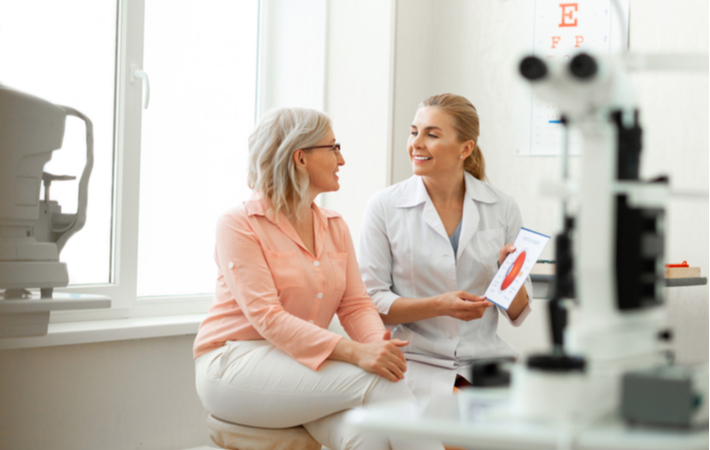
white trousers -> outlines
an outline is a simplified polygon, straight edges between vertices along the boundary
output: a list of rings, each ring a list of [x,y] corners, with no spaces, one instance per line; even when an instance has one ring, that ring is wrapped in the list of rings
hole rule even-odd
[[[333,450],[416,450],[443,449],[441,443],[407,442],[360,434],[347,425],[344,416],[348,409],[355,407],[368,407],[378,404],[416,401],[415,397],[403,381],[393,383],[377,375],[369,373],[352,364],[327,360],[316,372],[302,365],[265,340],[252,341],[229,341],[222,347],[201,356],[195,360],[197,393],[206,409],[217,418],[242,425],[266,428],[282,428],[302,425],[317,441]]]

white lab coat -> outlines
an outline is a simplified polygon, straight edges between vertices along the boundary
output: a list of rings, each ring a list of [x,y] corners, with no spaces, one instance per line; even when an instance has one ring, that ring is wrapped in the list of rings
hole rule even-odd
[[[417,175],[374,194],[366,207],[360,241],[359,265],[364,282],[380,313],[387,314],[393,302],[399,297],[412,298],[429,297],[456,290],[463,290],[475,295],[483,295],[498,268],[499,248],[514,241],[523,223],[518,206],[510,196],[466,173],[465,178],[466,189],[458,251],[455,256],[444,226],[427,192],[422,179]],[[494,357],[517,357],[517,351],[497,335],[498,313],[508,318],[504,309],[492,307],[479,319],[467,322],[444,316],[398,325],[393,330],[393,338],[409,341],[409,345],[402,348],[409,364],[404,378],[416,396],[421,399],[432,394],[451,393],[457,373],[470,380],[470,365],[473,360]],[[529,304],[512,325],[519,326],[531,311]],[[529,279],[525,283],[528,294],[532,299],[532,285]]]

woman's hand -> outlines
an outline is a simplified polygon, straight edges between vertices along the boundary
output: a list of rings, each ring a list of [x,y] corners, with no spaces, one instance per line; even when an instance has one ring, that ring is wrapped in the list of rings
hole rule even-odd
[[[382,341],[377,341],[369,343],[359,343],[346,338],[340,340],[331,354],[329,359],[347,362],[356,365],[366,371],[372,373],[379,375],[393,382],[403,379],[406,368],[406,360],[403,354],[399,348],[408,345],[409,341],[403,341],[395,339],[391,341],[391,333],[388,329],[384,335]]]
[[[485,297],[473,295],[463,291],[454,291],[442,294],[436,297],[437,308],[440,315],[446,315],[460,320],[469,321],[482,318],[487,308],[493,306],[493,303],[487,301]]]
[[[356,365],[366,371],[377,374],[393,382],[403,379],[407,369],[406,364],[406,360],[402,352],[399,348],[408,345],[409,341],[402,341],[397,339],[391,340],[391,331],[387,330],[384,335],[382,341],[377,341],[365,344],[360,344]]]
[[[499,266],[502,265],[508,255],[513,252],[516,251],[516,247],[512,244],[508,244],[506,245],[500,249],[499,254]]]
[[[511,320],[515,320],[529,303],[529,298],[524,284],[517,293],[507,311],[508,315]],[[499,250],[499,265],[501,265],[508,255],[516,251],[516,247],[512,244],[507,244]]]

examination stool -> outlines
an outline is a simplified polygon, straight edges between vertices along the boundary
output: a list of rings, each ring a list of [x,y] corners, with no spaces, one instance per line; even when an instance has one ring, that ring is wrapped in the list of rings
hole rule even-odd
[[[259,428],[240,425],[224,421],[210,415],[206,419],[212,441],[223,449],[238,450],[321,450],[322,446],[301,426],[279,429]]]

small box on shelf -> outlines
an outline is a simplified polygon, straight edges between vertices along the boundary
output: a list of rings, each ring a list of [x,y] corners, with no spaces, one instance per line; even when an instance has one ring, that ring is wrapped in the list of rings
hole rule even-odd
[[[687,262],[688,261],[684,261],[680,264],[666,264],[665,269],[665,279],[688,278],[700,278],[700,267],[690,267]]]

